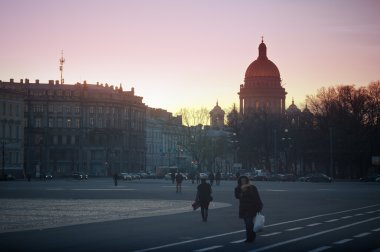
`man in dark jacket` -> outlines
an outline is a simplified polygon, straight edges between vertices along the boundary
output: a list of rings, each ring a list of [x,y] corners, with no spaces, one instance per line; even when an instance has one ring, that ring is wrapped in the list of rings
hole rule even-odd
[[[213,199],[211,195],[212,191],[211,186],[210,184],[206,182],[206,177],[201,177],[201,183],[197,188],[197,197],[196,201],[197,201],[200,203],[201,211],[203,222],[207,222],[208,214],[208,209],[210,201]]]
[[[183,177],[181,173],[179,172],[178,172],[175,177],[176,183],[176,192],[178,192],[176,193],[181,192],[182,186]]]
[[[253,230],[254,224],[254,219],[257,213],[262,211],[263,205],[258,192],[257,188],[249,183],[249,178],[246,176],[241,176],[238,180],[238,185],[235,189],[235,196],[239,201],[239,218],[244,219],[246,230],[246,236],[247,238],[245,242],[249,243],[254,241],[256,237],[256,234]]]

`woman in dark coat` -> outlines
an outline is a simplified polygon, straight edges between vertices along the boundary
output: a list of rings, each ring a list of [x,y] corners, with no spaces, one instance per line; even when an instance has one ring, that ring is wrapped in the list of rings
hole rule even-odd
[[[208,217],[208,209],[210,201],[212,201],[212,197],[211,195],[212,191],[211,186],[210,184],[206,182],[206,178],[202,177],[201,178],[201,183],[197,188],[197,197],[196,201],[197,201],[200,203],[202,218],[204,222],[206,222]]]
[[[257,188],[249,183],[249,178],[246,176],[241,176],[238,180],[238,185],[235,189],[235,196],[239,201],[240,205],[239,206],[239,218],[244,219],[246,230],[246,234],[247,238],[245,242],[252,242],[256,239],[256,234],[253,230],[254,224],[254,219],[257,213],[262,211],[263,205],[258,192]]]

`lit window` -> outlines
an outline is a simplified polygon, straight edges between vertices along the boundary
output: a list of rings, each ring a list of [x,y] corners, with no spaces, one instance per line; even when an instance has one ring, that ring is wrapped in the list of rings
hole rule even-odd
[[[67,118],[66,122],[66,126],[67,128],[71,128],[71,118]]]

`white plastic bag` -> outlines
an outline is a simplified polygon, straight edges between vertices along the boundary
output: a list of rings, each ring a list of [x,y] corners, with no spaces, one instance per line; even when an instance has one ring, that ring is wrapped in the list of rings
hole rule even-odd
[[[255,218],[254,227],[254,232],[259,232],[263,230],[265,222],[265,216],[263,215],[259,212],[259,214],[258,212]]]

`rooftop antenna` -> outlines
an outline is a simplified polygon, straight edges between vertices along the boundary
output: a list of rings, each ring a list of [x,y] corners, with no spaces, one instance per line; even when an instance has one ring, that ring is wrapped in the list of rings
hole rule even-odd
[[[61,58],[59,59],[60,65],[59,70],[60,68],[60,80],[61,84],[64,84],[63,73],[63,66],[65,62],[65,58],[63,56],[63,50],[61,50]]]

